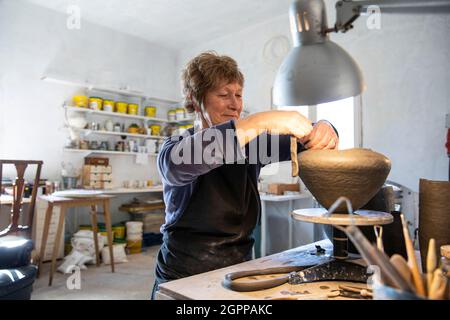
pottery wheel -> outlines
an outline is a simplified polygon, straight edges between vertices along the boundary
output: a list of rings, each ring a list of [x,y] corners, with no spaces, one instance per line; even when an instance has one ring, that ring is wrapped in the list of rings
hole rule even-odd
[[[326,208],[310,208],[304,209],[294,210],[291,214],[293,218],[300,221],[314,223],[332,225],[355,225],[360,226],[381,225],[393,223],[393,217],[390,213],[367,210],[356,210],[353,215],[345,214],[338,214],[334,213],[330,215]]]

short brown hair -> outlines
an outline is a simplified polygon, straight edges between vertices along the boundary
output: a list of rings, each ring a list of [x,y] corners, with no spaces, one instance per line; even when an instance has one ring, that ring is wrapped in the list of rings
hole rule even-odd
[[[182,82],[184,98],[184,106],[188,112],[194,112],[193,98],[199,103],[202,102],[207,92],[224,82],[229,83],[236,82],[243,87],[244,83],[244,77],[239,69],[236,61],[229,56],[219,55],[213,51],[208,51],[200,54],[191,60],[183,71],[182,76]]]

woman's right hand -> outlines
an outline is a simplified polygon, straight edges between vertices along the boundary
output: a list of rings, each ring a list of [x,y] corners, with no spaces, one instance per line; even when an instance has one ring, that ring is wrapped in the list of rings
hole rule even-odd
[[[260,134],[264,131],[271,134],[284,135],[282,134],[292,135],[299,139],[309,135],[313,129],[312,125],[310,120],[298,112],[294,111],[268,111],[254,114],[243,119],[239,119],[236,123],[236,129],[238,138],[241,145],[244,145]]]
[[[313,129],[311,121],[307,118],[298,112],[294,111],[270,111],[260,113],[262,120],[263,126],[268,133],[275,134],[285,134],[292,135],[300,139],[304,137],[309,135]]]

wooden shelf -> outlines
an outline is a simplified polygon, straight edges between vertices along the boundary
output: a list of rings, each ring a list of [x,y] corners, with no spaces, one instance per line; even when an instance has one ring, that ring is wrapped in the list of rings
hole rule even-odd
[[[83,132],[86,136],[92,134],[97,135],[101,135],[122,136],[126,136],[138,138],[147,139],[161,140],[167,138],[164,136],[144,135],[142,134],[135,134],[123,132],[114,132],[97,130],[83,129],[81,129],[73,127],[67,127],[69,128],[79,132]]]
[[[66,153],[67,152],[84,153],[89,154],[93,153],[98,154],[106,154],[125,155],[137,155],[140,153],[136,152],[123,152],[117,151],[99,150],[81,149],[77,149],[65,148],[63,149]],[[156,156],[159,154],[155,153],[149,153],[146,155],[151,156]]]

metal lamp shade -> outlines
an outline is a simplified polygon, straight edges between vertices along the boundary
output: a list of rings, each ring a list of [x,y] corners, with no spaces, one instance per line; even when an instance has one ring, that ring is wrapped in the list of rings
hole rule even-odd
[[[336,44],[330,41],[322,43],[295,47],[291,49],[278,71],[274,85],[273,94],[274,104],[278,106],[293,106],[314,105],[339,100],[350,97],[359,95],[364,89],[364,83],[362,74],[357,64],[349,54]]]
[[[339,100],[358,95],[364,90],[364,82],[360,68],[352,57],[338,45],[329,40],[327,33],[326,12],[324,2],[320,0],[297,0],[292,3],[290,9],[290,18],[291,32],[294,46],[288,54],[279,69],[274,83],[273,94],[273,103],[278,106],[293,106],[314,105]]]

